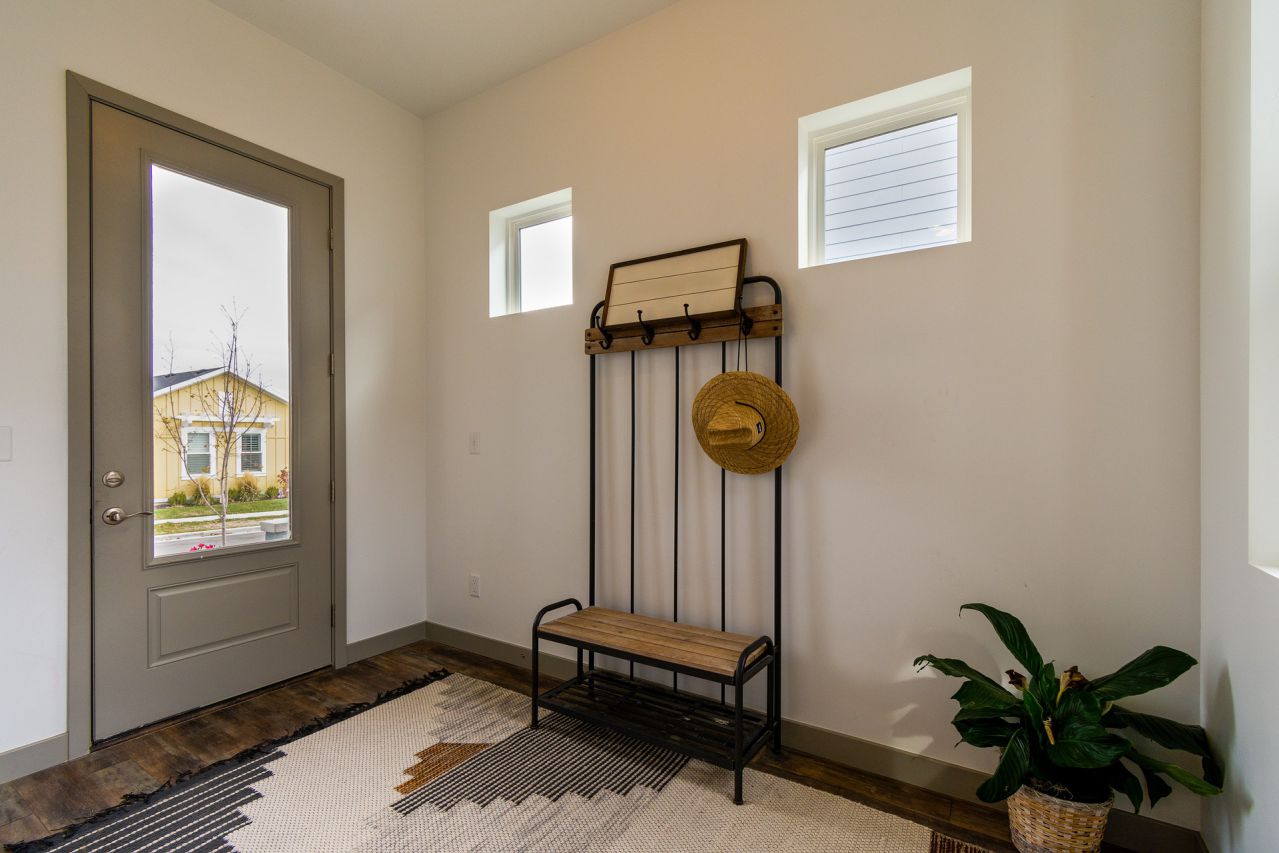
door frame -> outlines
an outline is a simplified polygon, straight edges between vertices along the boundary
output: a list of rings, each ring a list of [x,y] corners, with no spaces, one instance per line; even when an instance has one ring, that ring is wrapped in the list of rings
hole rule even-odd
[[[67,758],[82,756],[93,748],[92,733],[93,672],[92,517],[91,292],[91,106],[96,101],[327,187],[330,192],[330,303],[331,387],[332,571],[332,665],[337,668],[347,665],[346,628],[347,519],[344,296],[344,182],[341,178],[140,99],[68,70],[66,76],[67,137],[67,184],[68,531]]]

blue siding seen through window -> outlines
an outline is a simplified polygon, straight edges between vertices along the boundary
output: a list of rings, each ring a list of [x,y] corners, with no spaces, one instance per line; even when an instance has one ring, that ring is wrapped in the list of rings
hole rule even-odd
[[[957,242],[957,221],[958,123],[955,114],[827,149],[825,153],[824,197],[824,259],[830,262]]]

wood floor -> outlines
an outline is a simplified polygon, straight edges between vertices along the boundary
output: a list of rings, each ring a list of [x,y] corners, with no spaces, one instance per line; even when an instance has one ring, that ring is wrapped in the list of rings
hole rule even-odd
[[[528,689],[528,670],[436,643],[418,642],[337,670],[323,670],[272,688],[122,737],[74,761],[0,785],[0,845],[42,837],[119,803],[124,796],[151,792],[169,780],[200,769],[265,741],[283,737],[336,710],[374,699],[377,695],[433,670],[445,668],[522,692]],[[997,851],[1011,851],[1006,816],[997,811],[788,750],[776,756],[764,749],[751,766],[910,819],[953,837]],[[544,688],[554,686],[554,679],[544,678]]]

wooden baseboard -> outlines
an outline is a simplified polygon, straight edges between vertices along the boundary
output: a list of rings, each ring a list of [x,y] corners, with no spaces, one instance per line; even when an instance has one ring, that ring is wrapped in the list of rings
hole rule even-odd
[[[64,762],[68,759],[68,737],[66,732],[0,753],[0,784],[28,775]]]
[[[427,622],[420,622],[348,644],[346,645],[348,664],[392,650],[427,638]]]
[[[783,741],[789,748],[874,774],[991,808],[997,808],[978,801],[975,791],[987,777],[978,771],[904,751],[798,721],[783,719]],[[1140,853],[1207,853],[1199,832],[1147,817],[1116,810],[1111,813],[1106,836],[1107,842]],[[530,648],[427,621],[425,638],[527,669],[531,653]],[[557,678],[567,678],[575,673],[575,661],[542,652],[539,659],[542,672]]]

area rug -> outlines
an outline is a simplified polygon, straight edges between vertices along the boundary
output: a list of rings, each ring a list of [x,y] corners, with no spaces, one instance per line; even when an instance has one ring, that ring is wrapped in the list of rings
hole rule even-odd
[[[536,731],[528,728],[528,697],[463,675],[452,674],[311,733],[262,748],[213,767],[140,802],[128,804],[61,835],[24,846],[23,851],[233,851],[275,853],[334,851],[729,851],[875,851],[879,853],[982,853],[913,822],[763,772],[745,771],[746,805],[733,805],[731,772],[605,729],[549,713]]]

